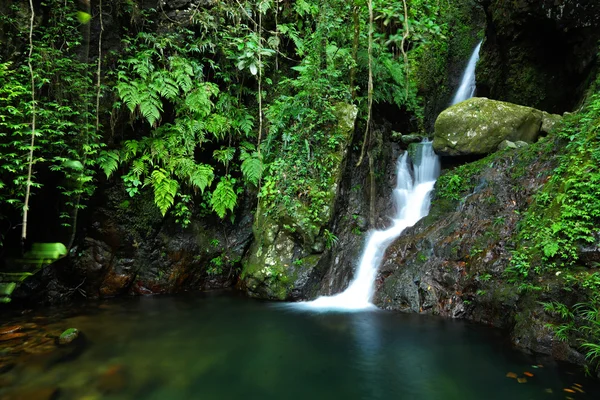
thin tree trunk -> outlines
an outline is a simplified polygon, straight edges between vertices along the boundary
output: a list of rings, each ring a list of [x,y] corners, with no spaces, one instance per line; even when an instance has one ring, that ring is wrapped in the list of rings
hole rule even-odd
[[[405,72],[406,76],[405,81],[405,99],[408,99],[409,91],[409,69],[408,56],[405,47],[405,43],[409,36],[410,30],[409,32],[408,11],[407,4],[406,0],[403,0],[404,12],[404,21],[405,31],[404,31],[401,43],[401,49],[403,56],[404,60]]]
[[[360,157],[356,165],[357,167],[361,165],[364,157],[365,151],[369,136],[372,112],[373,94],[373,58],[372,54],[373,48],[373,25],[374,17],[372,0],[368,0],[369,18],[368,50],[368,67],[369,71],[368,76],[368,112],[365,131]]]
[[[355,63],[350,72],[350,86],[353,100],[355,99],[357,94],[356,91],[356,73],[358,62],[358,53],[360,34],[359,6],[357,5],[355,0],[353,10],[353,23],[354,33],[352,51],[352,57]]]
[[[29,37],[29,47],[28,64],[31,80],[32,111],[31,126],[31,136],[30,149],[28,159],[28,173],[26,185],[26,191],[23,210],[22,230],[21,239],[23,245],[27,236],[27,228],[28,216],[29,200],[32,182],[33,156],[35,142],[36,124],[35,84],[35,77],[32,64],[33,44],[33,32],[35,16],[35,12],[33,4],[33,0],[29,0],[30,10],[31,11]]]

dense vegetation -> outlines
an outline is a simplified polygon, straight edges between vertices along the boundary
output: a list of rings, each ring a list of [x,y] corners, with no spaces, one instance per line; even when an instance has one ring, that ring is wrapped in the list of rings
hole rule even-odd
[[[597,227],[600,222],[600,93],[594,90],[582,112],[569,116],[557,134],[564,144],[559,157],[559,164],[541,192],[537,194],[533,203],[524,215],[517,240],[522,244],[516,249],[507,273],[510,279],[535,291],[544,291],[543,281],[557,277],[561,282],[563,290],[573,294],[571,304],[554,301],[543,302],[546,311],[561,317],[566,323],[551,326],[559,340],[575,339],[579,341],[589,360],[598,367],[600,363],[600,276],[598,260],[589,257],[590,250],[597,246],[599,240]]]
[[[431,76],[418,74],[430,49],[446,46],[451,3],[423,0],[416,2],[349,1],[226,1],[178,11],[175,19],[159,4],[155,10],[130,0],[97,1],[83,8],[75,1],[47,0],[39,4],[4,4],[0,19],[6,45],[0,59],[0,142],[3,160],[0,177],[0,213],[4,219],[2,235],[15,235],[19,211],[29,209],[29,191],[34,198],[50,185],[58,188],[63,199],[55,204],[71,248],[76,234],[78,213],[106,177],[119,178],[131,197],[143,190],[153,191],[155,204],[163,215],[171,215],[185,227],[192,217],[214,213],[221,218],[232,215],[241,194],[254,193],[263,199],[261,214],[276,215],[282,209],[307,208],[312,223],[318,225],[333,162],[327,150],[343,144],[335,129],[334,109],[340,101],[360,106],[357,140],[367,158],[373,104],[390,104],[415,117],[414,129],[422,128],[423,102],[417,89]],[[122,36],[115,44],[115,30]],[[25,217],[22,237],[26,236]]]
[[[505,270],[503,279],[514,285],[516,294],[525,294],[541,304],[546,312],[558,323],[549,323],[546,327],[552,330],[558,340],[577,344],[596,370],[600,364],[600,277],[598,261],[593,254],[599,240],[597,227],[600,222],[600,198],[599,194],[600,176],[600,143],[599,139],[600,123],[600,95],[597,90],[600,76],[590,90],[588,96],[579,112],[567,115],[552,135],[516,154],[509,150],[492,154],[476,162],[465,164],[439,178],[437,194],[439,198],[458,201],[474,191],[480,180],[482,170],[493,167],[501,157],[514,157],[515,161],[510,171],[514,178],[519,178],[534,161],[548,160],[557,165],[533,200],[523,211],[516,231],[509,244],[513,249],[510,263]]]

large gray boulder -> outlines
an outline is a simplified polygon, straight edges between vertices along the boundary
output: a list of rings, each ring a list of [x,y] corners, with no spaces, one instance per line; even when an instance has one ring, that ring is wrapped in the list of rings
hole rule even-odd
[[[484,155],[496,151],[500,143],[506,140],[513,142],[520,141],[531,143],[535,142],[543,130],[542,126],[552,126],[550,119],[554,122],[561,116],[553,116],[539,110],[510,103],[492,100],[485,98],[472,98],[450,107],[441,113],[435,122],[435,131],[433,143],[434,150],[439,154],[452,156],[467,155]]]

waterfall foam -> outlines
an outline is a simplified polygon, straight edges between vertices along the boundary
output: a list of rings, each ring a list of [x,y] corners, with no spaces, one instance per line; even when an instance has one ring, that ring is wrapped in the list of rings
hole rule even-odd
[[[432,191],[440,169],[439,159],[433,150],[430,142],[424,142],[419,145],[418,163],[412,168],[406,151],[399,159],[397,165],[397,180],[393,195],[396,211],[393,217],[391,226],[386,230],[370,232],[354,279],[345,291],[337,295],[320,297],[311,302],[295,303],[297,307],[321,310],[362,310],[376,307],[371,302],[376,274],[387,247],[408,227],[412,226],[419,220],[428,214],[430,203],[430,195]]]
[[[474,96],[476,87],[476,83],[475,70],[476,64],[479,58],[479,54],[481,46],[483,41],[480,41],[478,45],[475,48],[470,58],[466,68],[463,74],[460,85],[452,101],[451,105],[457,104]]]

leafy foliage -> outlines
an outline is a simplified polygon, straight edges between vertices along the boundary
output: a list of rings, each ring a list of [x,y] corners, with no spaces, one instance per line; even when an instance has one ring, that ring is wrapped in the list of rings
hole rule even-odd
[[[597,244],[599,239],[597,226],[600,222],[600,198],[597,193],[600,182],[600,93],[594,93],[581,113],[569,116],[557,134],[563,145],[558,166],[542,190],[535,196],[535,200],[523,216],[517,239],[519,243],[507,272],[508,276],[517,283],[534,279],[538,276],[558,276],[564,283],[566,290],[577,292],[586,300],[575,305],[553,304],[545,306],[547,311],[558,315],[566,323],[555,327],[555,333],[564,340],[572,336],[578,338],[591,363],[598,365],[599,353],[596,344],[600,339],[600,327],[598,323],[598,308],[600,304],[600,275],[592,269],[581,267],[580,253],[584,247]]]

